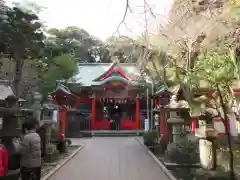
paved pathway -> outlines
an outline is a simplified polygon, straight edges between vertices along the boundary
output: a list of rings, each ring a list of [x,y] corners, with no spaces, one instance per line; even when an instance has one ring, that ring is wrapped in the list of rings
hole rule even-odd
[[[83,150],[79,153],[56,173],[56,174],[51,177],[50,180],[169,180],[167,176],[162,171],[156,163],[148,154],[146,150],[138,143],[134,137],[112,137],[110,138],[98,137],[91,139],[74,139],[72,144],[84,144],[85,146]]]

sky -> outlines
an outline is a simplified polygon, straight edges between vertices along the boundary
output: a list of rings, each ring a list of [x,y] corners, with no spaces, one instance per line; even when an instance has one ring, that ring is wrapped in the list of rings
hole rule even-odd
[[[69,26],[77,26],[84,29],[92,35],[104,40],[108,37],[112,36],[116,31],[119,24],[123,18],[124,13],[126,5],[126,0],[65,0],[61,1],[57,0],[5,0],[7,4],[11,4],[13,2],[19,2],[22,4],[34,2],[41,6],[45,7],[39,16],[45,23],[49,28],[63,28]],[[154,32],[157,28],[157,24],[165,22],[167,17],[168,12],[171,6],[173,0],[146,0],[146,1],[156,17],[152,17],[151,13],[147,13],[146,18],[145,17],[143,5],[145,0],[129,0],[131,11],[129,9],[124,23],[120,27],[118,32],[120,32],[115,35],[124,35],[132,37],[137,37],[142,33],[146,31],[146,23],[145,19],[147,18],[148,26],[147,27],[148,32]]]

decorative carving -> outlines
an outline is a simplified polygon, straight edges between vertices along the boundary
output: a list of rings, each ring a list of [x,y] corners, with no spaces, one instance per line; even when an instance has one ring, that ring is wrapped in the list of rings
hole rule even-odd
[[[177,101],[177,95],[172,95],[172,97],[171,97],[169,105],[167,105],[167,107],[172,108],[189,108],[189,106],[188,102],[183,100]]]

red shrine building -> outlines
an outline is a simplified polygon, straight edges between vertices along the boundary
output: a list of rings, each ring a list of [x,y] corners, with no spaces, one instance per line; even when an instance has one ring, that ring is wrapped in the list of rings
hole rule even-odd
[[[148,93],[152,90],[147,91],[147,88],[152,88],[150,81],[142,81],[139,70],[136,66],[136,64],[115,62],[111,64],[105,63],[89,63],[79,64],[78,68],[78,72],[74,78],[69,82],[67,86],[59,85],[51,94],[56,104],[58,104],[60,108],[58,113],[59,129],[60,134],[78,133],[84,130],[110,130],[110,123],[106,108],[109,102],[120,104],[121,109],[123,113],[120,122],[120,130],[138,130],[144,128],[144,120],[148,117],[147,112],[150,114],[147,109],[151,109],[150,104],[151,98],[148,98],[148,103],[147,102]],[[160,107],[168,104],[172,93],[173,92],[163,85],[155,93],[153,97],[153,107],[158,109]],[[166,121],[168,117],[168,113],[164,112],[159,112],[160,132],[164,134],[168,134],[168,128]],[[192,124],[190,124],[193,133],[195,132],[196,124],[196,117],[192,117]],[[177,92],[179,93],[179,97],[183,96],[180,88]],[[213,127],[217,123],[213,123]],[[147,103],[150,106],[147,108]]]
[[[78,70],[78,74],[68,83],[68,87],[61,85],[59,85],[55,91],[51,93],[57,104],[61,107],[59,111],[59,120],[63,127],[62,132],[64,129],[71,129],[71,131],[88,130],[106,130],[110,129],[110,123],[105,110],[108,103],[111,102],[120,104],[122,112],[122,118],[120,121],[120,130],[134,130],[143,128],[143,122],[146,117],[146,96],[146,80],[143,86],[141,79],[139,70],[135,64],[115,62],[111,64],[105,63],[89,63],[79,64]]]

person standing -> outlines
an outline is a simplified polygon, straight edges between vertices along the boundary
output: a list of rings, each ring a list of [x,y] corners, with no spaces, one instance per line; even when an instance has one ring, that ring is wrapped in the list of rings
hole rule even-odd
[[[17,152],[20,154],[21,158],[20,162],[21,168],[21,180],[40,180],[41,178],[41,141],[40,137],[36,132],[36,119],[33,117],[29,117],[25,123],[24,124],[24,129],[25,133],[21,141],[15,144]]]
[[[113,101],[111,99],[107,104],[106,106],[108,119],[109,121],[110,126],[110,130],[114,130],[115,128],[114,124],[114,120],[112,116],[114,107]]]
[[[117,103],[114,108],[114,118],[116,130],[120,130],[120,123],[122,115],[122,110],[121,112],[120,104]]]

